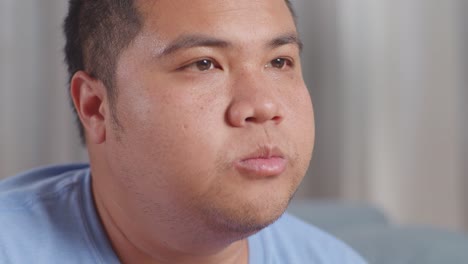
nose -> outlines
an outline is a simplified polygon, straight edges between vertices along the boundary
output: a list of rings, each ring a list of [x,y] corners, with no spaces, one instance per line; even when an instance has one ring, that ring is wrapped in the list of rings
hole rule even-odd
[[[228,124],[234,127],[242,127],[254,124],[272,123],[278,125],[283,121],[284,117],[283,109],[280,95],[276,92],[275,94],[275,88],[267,84],[270,82],[263,82],[256,77],[243,75],[243,77],[232,86],[232,100],[227,110],[226,116]]]

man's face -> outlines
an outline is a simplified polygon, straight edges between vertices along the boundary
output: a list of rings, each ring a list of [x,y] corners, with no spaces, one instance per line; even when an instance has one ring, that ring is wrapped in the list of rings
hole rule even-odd
[[[144,19],[144,27],[132,44],[120,55],[116,72],[116,85],[118,92],[115,108],[119,126],[109,122],[106,143],[107,158],[116,182],[124,192],[125,201],[121,201],[121,207],[144,226],[165,222],[191,225],[195,222],[205,228],[225,232],[251,233],[274,221],[282,214],[304,175],[310,160],[314,137],[313,112],[309,95],[302,78],[295,24],[284,0],[224,0],[220,1],[200,0],[161,0],[157,1],[141,1],[139,8]]]

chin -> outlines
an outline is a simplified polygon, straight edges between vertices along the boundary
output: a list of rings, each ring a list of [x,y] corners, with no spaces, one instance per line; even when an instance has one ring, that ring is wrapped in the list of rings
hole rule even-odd
[[[296,175],[302,175],[290,172],[279,177],[258,181],[241,181],[241,184],[232,184],[226,183],[220,184],[201,200],[197,201],[196,206],[191,208],[196,210],[195,214],[199,216],[203,223],[205,230],[211,230],[210,233],[215,234],[236,240],[244,238],[257,232],[272,224],[283,215],[296,191],[302,178]]]
[[[239,202],[231,205],[231,207],[219,208],[212,208],[205,212],[206,222],[209,228],[218,233],[227,235],[228,234],[239,239],[241,239],[251,235],[263,229],[273,223],[284,214],[292,195],[289,195],[284,198],[278,197],[274,197],[277,199],[264,199],[258,198],[255,200],[247,202]]]

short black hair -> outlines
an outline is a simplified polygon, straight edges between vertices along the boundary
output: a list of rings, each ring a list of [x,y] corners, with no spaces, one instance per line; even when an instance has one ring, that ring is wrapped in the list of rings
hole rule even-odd
[[[69,0],[69,9],[63,26],[66,42],[64,50],[65,54],[65,61],[68,66],[69,81],[77,71],[85,71],[91,76],[102,81],[106,88],[108,93],[111,111],[117,121],[113,107],[113,103],[117,96],[117,91],[115,88],[115,74],[116,66],[119,56],[123,50],[131,44],[140,31],[143,25],[142,17],[134,3],[134,0]],[[73,108],[79,131],[82,144],[85,145],[85,136],[84,129],[74,107]],[[288,7],[295,21],[296,17],[290,0],[285,0]]]
[[[114,74],[119,55],[131,43],[141,30],[143,24],[139,13],[132,0],[70,0],[69,5],[68,14],[65,19],[63,27],[66,40],[65,49],[65,60],[68,66],[69,81],[76,72],[81,70],[102,81],[107,90],[111,104],[115,100],[117,91],[114,86]],[[75,116],[79,129],[81,140],[84,146],[85,140],[84,129],[76,113],[74,107]]]

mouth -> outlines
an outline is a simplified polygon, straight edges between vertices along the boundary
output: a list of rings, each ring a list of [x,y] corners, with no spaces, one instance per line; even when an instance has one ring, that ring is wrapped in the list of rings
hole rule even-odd
[[[264,146],[234,162],[235,168],[241,173],[253,178],[264,178],[271,177],[279,175],[284,172],[287,166],[287,160],[284,155],[279,148],[275,147]]]

